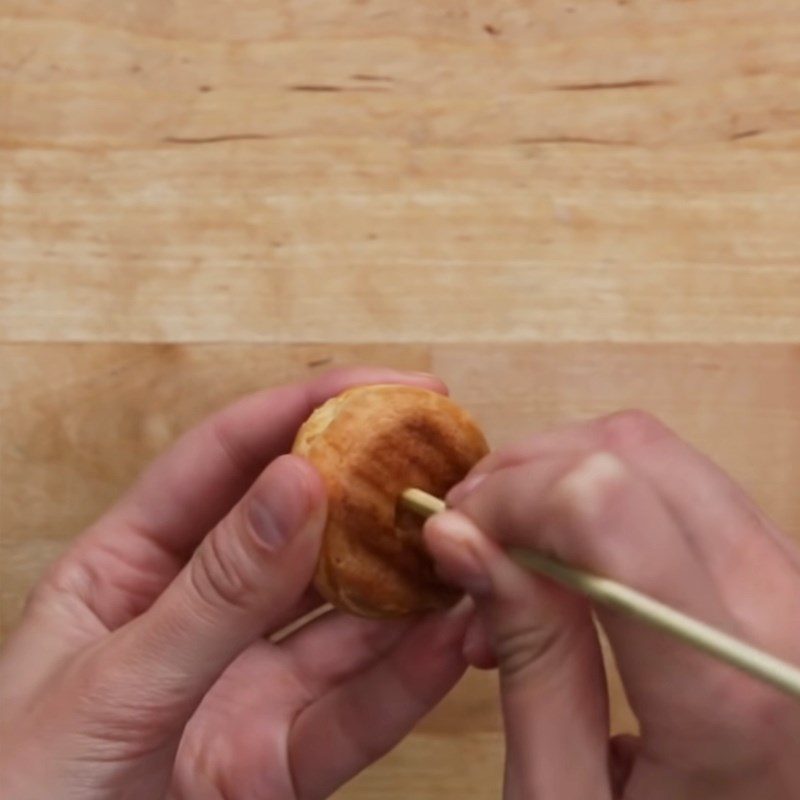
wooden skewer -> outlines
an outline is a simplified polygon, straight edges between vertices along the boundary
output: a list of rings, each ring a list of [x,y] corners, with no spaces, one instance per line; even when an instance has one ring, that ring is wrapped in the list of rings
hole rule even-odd
[[[610,579],[588,573],[528,550],[515,548],[508,551],[511,558],[521,565],[586,596],[597,603],[631,616],[761,680],[800,700],[800,668],[793,665],[627,586]],[[401,499],[406,508],[426,518],[446,509],[444,501],[418,489],[405,490]]]

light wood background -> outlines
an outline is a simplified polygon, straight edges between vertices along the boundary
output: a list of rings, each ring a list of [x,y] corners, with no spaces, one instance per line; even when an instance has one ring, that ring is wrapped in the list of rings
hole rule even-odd
[[[14,624],[26,592],[42,569],[180,431],[238,393],[342,363],[375,362],[437,371],[482,421],[495,444],[560,421],[637,405],[656,412],[728,468],[784,527],[800,537],[800,8],[796,0],[705,0],[373,1],[243,0],[0,0],[0,500],[2,632]],[[496,797],[503,755],[492,676],[472,673],[402,746],[339,793],[342,798]],[[633,724],[615,680],[613,688],[614,727],[623,730]]]

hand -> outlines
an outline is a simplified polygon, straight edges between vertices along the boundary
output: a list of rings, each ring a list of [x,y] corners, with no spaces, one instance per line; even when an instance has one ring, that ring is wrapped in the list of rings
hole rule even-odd
[[[551,799],[702,800],[787,800],[800,796],[800,704],[745,675],[615,612],[597,608],[597,617],[609,637],[629,699],[641,727],[641,737],[608,738],[607,700],[598,640],[587,603],[552,583],[527,573],[505,556],[499,544],[529,547],[591,571],[615,578],[791,661],[800,664],[800,556],[793,545],[720,470],[658,422],[639,412],[629,412],[537,436],[488,456],[447,499],[454,510],[430,519],[424,534],[442,572],[470,592],[477,605],[481,627],[470,627],[464,646],[471,662],[487,662],[483,630],[499,663],[507,741],[506,798]]]
[[[332,372],[314,381],[263,392],[245,398],[192,430],[146,471],[132,490],[77,540],[34,589],[19,626],[0,655],[0,783],[8,800],[77,800],[178,798],[244,800],[323,797],[393,746],[464,672],[461,641],[470,613],[465,604],[449,613],[414,622],[376,622],[329,612],[277,643],[267,637],[322,603],[309,588],[327,505],[320,477],[306,461],[285,454],[300,424],[318,403],[354,384],[380,382],[412,383],[443,391],[435,379],[380,370]]]

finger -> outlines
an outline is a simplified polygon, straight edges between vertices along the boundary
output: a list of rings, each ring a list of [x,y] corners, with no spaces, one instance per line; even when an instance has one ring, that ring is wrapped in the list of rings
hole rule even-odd
[[[499,664],[490,640],[490,631],[481,616],[476,615],[467,629],[462,650],[466,661],[473,667],[477,669],[495,669]]]
[[[372,383],[406,383],[446,393],[446,387],[433,376],[369,367],[333,370],[311,381],[258,392],[236,402],[183,435],[176,444],[146,469],[131,490],[78,540],[41,585],[45,595],[54,586],[80,595],[110,629],[116,628],[147,608],[179,571],[199,541],[227,513],[269,462],[289,449],[298,428],[316,406],[351,386]]]
[[[585,459],[589,451],[568,449],[564,452],[556,452],[548,456],[541,455],[534,459],[518,463],[511,463],[491,471],[468,476],[462,483],[457,485],[447,496],[447,507],[455,509],[464,508],[474,494],[478,494],[479,490],[488,479],[499,482],[504,480],[504,476],[516,474],[516,470],[524,468],[525,478],[529,483],[531,496],[544,497],[561,478]]]
[[[728,560],[727,550],[719,545],[727,540],[729,547],[738,546],[739,534],[748,529],[763,539],[771,538],[774,542],[763,541],[762,546],[774,556],[780,554],[800,570],[800,552],[793,542],[772,524],[739,486],[713,462],[679,437],[670,428],[647,412],[627,410],[586,422],[568,425],[532,436],[487,455],[448,496],[448,502],[455,506],[489,474],[502,469],[545,458],[586,455],[605,450],[620,455],[641,471],[672,508],[699,533],[704,534],[698,544],[712,567]],[[709,496],[730,501],[712,504],[719,518],[713,521],[707,512]],[[712,537],[708,535],[710,530],[716,531]]]
[[[574,459],[588,453],[591,449],[599,444],[599,440],[590,426],[585,423],[574,423],[530,436],[489,453],[475,465],[465,479],[450,490],[446,498],[449,505],[456,506],[489,475],[500,470],[543,459]]]
[[[564,471],[564,463],[544,461],[503,470],[488,477],[477,490],[464,500],[459,509],[500,544],[527,547],[552,555],[567,563],[616,579],[684,609],[698,611],[712,624],[731,625],[713,585],[689,545],[685,535],[650,485],[615,455],[600,452],[590,455]]]
[[[310,798],[327,797],[340,785],[387,752],[409,732],[417,721],[431,709],[461,677],[466,665],[461,654],[461,645],[465,629],[472,610],[468,604],[460,605],[446,614],[431,616],[411,628],[385,656],[364,671],[337,686],[302,711],[292,727],[289,746],[290,764],[297,796]]]
[[[306,461],[293,456],[283,456],[271,464],[244,498],[198,547],[191,560],[149,610],[108,637],[100,658],[104,676],[100,682],[135,704],[134,719],[148,720],[154,735],[184,723],[211,685],[238,654],[265,632],[283,628],[308,585],[313,571],[325,517],[325,491],[320,477]]]
[[[502,704],[506,736],[506,796],[566,800],[590,797],[610,798],[607,752],[608,724],[606,692],[599,645],[587,606],[557,587],[533,577],[512,562],[496,544],[483,535],[471,520],[456,512],[447,512],[432,519],[425,528],[425,540],[442,573],[473,595],[482,621],[488,630],[500,670]]]
[[[419,619],[403,619],[393,620],[360,618],[348,613],[333,610],[312,621],[280,642],[280,648],[291,661],[296,674],[302,677],[304,687],[315,697],[319,696],[382,657],[415,625],[421,624]]]
[[[685,585],[705,584],[702,565],[694,558],[682,531],[649,484],[612,453],[597,452],[584,458],[563,472],[561,463],[555,462],[553,479],[547,480],[548,466],[542,463],[507,469],[490,477],[462,503],[461,509],[482,528],[505,543],[531,546],[554,554],[567,562],[622,579],[635,587],[659,590],[663,599],[678,599],[674,593],[682,588],[671,579],[678,574],[686,576]]]

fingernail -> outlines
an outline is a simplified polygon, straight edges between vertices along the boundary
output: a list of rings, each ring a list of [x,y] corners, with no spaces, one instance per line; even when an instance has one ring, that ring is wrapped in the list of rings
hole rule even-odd
[[[485,595],[491,593],[492,587],[490,578],[479,556],[475,550],[474,539],[476,532],[473,525],[460,514],[451,512],[444,512],[436,517],[430,524],[430,533],[426,540],[436,562],[437,572],[444,581],[459,586],[471,595]]]
[[[307,482],[302,471],[304,467],[294,456],[282,457],[271,464],[254,486],[247,509],[248,520],[254,533],[270,550],[277,551],[302,527],[309,515],[311,505]]]
[[[484,473],[469,476],[450,490],[447,494],[446,499],[448,505],[454,505],[462,501],[478,487],[489,475]]]

